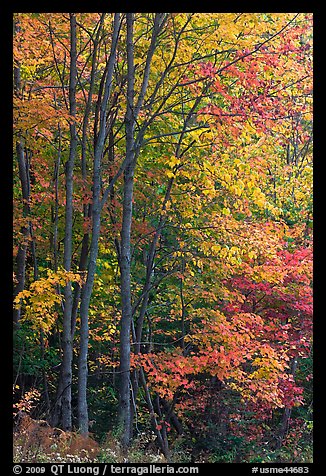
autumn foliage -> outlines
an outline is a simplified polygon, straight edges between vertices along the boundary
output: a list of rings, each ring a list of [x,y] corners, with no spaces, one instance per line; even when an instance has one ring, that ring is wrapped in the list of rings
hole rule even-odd
[[[167,14],[17,13],[14,17],[14,320],[15,412],[24,412],[17,433],[35,442],[38,437],[46,451],[51,451],[56,430],[65,454],[83,449],[96,458],[99,452],[97,440],[114,431],[124,447],[144,434],[153,436],[166,461],[184,460],[219,462],[311,462],[312,378],[312,15],[303,13],[171,13]],[[33,405],[27,403],[37,391],[42,397]]]

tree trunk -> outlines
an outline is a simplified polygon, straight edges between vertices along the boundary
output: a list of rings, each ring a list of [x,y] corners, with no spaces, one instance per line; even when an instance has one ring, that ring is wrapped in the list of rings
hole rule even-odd
[[[88,370],[87,366],[88,352],[89,327],[88,320],[89,307],[94,281],[98,251],[98,245],[100,236],[101,214],[101,165],[106,135],[106,119],[108,103],[111,91],[114,68],[116,57],[117,44],[120,30],[120,14],[115,12],[114,19],[114,24],[110,54],[106,76],[103,98],[100,109],[100,122],[99,131],[96,143],[94,160],[93,179],[92,216],[92,235],[90,248],[86,282],[83,288],[81,296],[80,315],[81,320],[80,329],[80,347],[78,369],[78,422],[79,428],[82,434],[88,434],[88,425],[87,386]]]
[[[129,446],[131,428],[130,399],[130,330],[132,315],[131,297],[130,276],[130,261],[131,257],[130,248],[130,238],[132,207],[133,181],[133,172],[132,167],[128,167],[125,173],[124,182],[123,218],[121,236],[121,257],[120,261],[121,283],[122,312],[120,338],[120,420],[123,430],[122,440],[123,446]]]
[[[16,150],[19,170],[19,176],[21,184],[23,204],[23,213],[24,217],[27,217],[29,213],[29,184],[27,170],[27,164],[22,137],[18,139],[16,146]],[[14,291],[14,298],[22,291],[24,290],[25,284],[25,273],[27,250],[28,244],[27,242],[29,233],[29,229],[27,225],[22,227],[21,232],[23,236],[23,241],[19,245],[16,260],[16,278],[17,282]],[[14,91],[17,96],[20,96],[21,92],[21,80],[20,65],[14,67]],[[19,321],[21,310],[19,308],[13,310],[13,322],[17,325]],[[16,21],[14,28],[15,32],[20,30],[19,23]]]
[[[126,122],[126,154],[127,164],[124,175],[123,204],[122,226],[121,233],[121,254],[120,259],[121,289],[121,301],[122,309],[120,339],[120,387],[119,420],[122,431],[122,444],[124,448],[129,447],[131,432],[130,371],[130,335],[132,314],[131,293],[130,265],[131,257],[131,245],[130,241],[132,217],[132,205],[134,178],[134,170],[135,166],[134,161],[135,154],[134,147],[134,119],[133,115],[134,95],[134,64],[133,25],[134,19],[132,13],[127,13],[127,62],[128,66],[127,79],[127,106],[125,124]]]
[[[292,411],[292,407],[288,407],[284,409],[284,410],[278,436],[277,445],[278,448],[281,448],[284,440],[287,434],[289,427],[289,422],[291,415]],[[291,364],[290,374],[295,375],[296,370],[298,362],[297,357],[294,357]]]
[[[102,13],[99,25],[94,42],[94,48],[92,53],[90,82],[82,127],[81,150],[81,167],[83,183],[86,189],[87,173],[87,134],[94,90],[96,70],[98,63],[97,56],[100,36],[102,32],[104,19],[106,14]],[[88,229],[84,234],[82,242],[79,264],[78,269],[80,273],[87,269],[90,235]],[[81,290],[82,286],[76,283],[74,293],[71,324],[71,329],[73,338],[75,333],[77,315],[81,294]],[[84,220],[92,217],[92,208],[91,204],[83,204],[83,214]]]
[[[64,312],[63,316],[62,357],[62,363],[58,388],[58,392],[59,396],[55,406],[60,406],[60,410],[55,409],[55,415],[60,415],[59,420],[60,424],[65,431],[71,430],[72,426],[71,396],[72,374],[73,348],[71,329],[71,320],[73,299],[71,282],[68,282],[64,288]],[[77,138],[75,121],[70,122],[70,142],[69,157],[65,167],[65,184],[66,194],[65,217],[64,258],[63,266],[66,271],[70,271],[72,258],[72,239],[73,217],[73,173],[77,147]],[[70,13],[70,70],[69,93],[70,115],[76,117],[76,95],[77,73],[76,24],[76,18],[74,13]]]
[[[121,441],[124,448],[129,447],[132,431],[134,409],[131,403],[131,391],[133,387],[134,403],[136,404],[139,374],[135,375],[133,386],[131,386],[130,369],[130,353],[131,349],[130,340],[131,325],[133,316],[131,297],[131,242],[132,207],[135,165],[140,145],[143,139],[146,125],[138,134],[135,139],[135,126],[138,115],[142,107],[147,89],[152,58],[154,54],[158,35],[164,23],[164,14],[159,13],[155,15],[150,45],[147,54],[142,82],[136,105],[135,104],[134,84],[135,80],[134,51],[134,13],[126,13],[127,29],[127,105],[125,121],[126,137],[126,167],[124,175],[124,189],[120,254],[121,296],[122,314],[120,336],[120,387],[119,420],[122,431]],[[137,334],[141,335],[144,316],[147,306],[150,277],[146,281],[146,287]],[[136,342],[141,340],[136,337]]]

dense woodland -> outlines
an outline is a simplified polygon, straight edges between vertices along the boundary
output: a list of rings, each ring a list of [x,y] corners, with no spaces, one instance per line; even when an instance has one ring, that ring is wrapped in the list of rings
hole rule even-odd
[[[209,462],[312,462],[312,13],[16,13],[13,20],[14,85],[13,90],[14,138],[13,142],[14,244],[14,452],[16,461],[70,461],[73,457],[106,462],[130,461]]]

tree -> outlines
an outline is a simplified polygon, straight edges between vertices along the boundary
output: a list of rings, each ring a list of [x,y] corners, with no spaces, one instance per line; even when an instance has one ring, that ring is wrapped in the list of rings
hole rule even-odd
[[[15,182],[14,186],[15,300],[17,382],[28,386],[27,368],[38,375],[37,367],[24,350],[39,352],[43,359],[42,390],[53,409],[51,423],[68,431],[76,426],[86,436],[90,418],[94,420],[94,396],[102,384],[118,398],[118,404],[109,403],[111,417],[116,411],[123,447],[128,448],[140,423],[155,433],[160,450],[169,458],[172,436],[184,432],[200,442],[204,435],[219,443],[218,434],[246,439],[254,436],[258,446],[267,433],[255,431],[271,414],[281,442],[285,444],[290,412],[305,406],[302,389],[302,372],[310,356],[311,316],[312,141],[311,14],[281,14],[101,13],[15,14],[14,56]],[[217,428],[209,436],[197,417]]]

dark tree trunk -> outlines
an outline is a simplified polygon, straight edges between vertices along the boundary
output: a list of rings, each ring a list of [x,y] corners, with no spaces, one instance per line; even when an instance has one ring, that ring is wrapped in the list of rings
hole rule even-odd
[[[52,241],[53,253],[53,257],[54,271],[57,272],[58,268],[58,234],[59,212],[59,175],[61,160],[61,153],[62,149],[61,138],[61,131],[60,124],[58,124],[58,151],[57,158],[55,163],[53,180],[54,182],[54,199],[55,201],[53,209],[53,237]]]
[[[132,433],[133,417],[138,389],[138,374],[131,385],[130,362],[131,345],[130,340],[131,326],[133,315],[131,295],[131,245],[130,241],[132,220],[132,206],[134,182],[134,175],[137,157],[146,127],[140,131],[135,139],[135,126],[138,115],[142,107],[147,89],[151,63],[155,51],[157,38],[164,22],[164,14],[158,13],[155,16],[150,45],[147,54],[142,82],[136,105],[134,100],[135,96],[134,91],[135,74],[134,57],[134,13],[126,13],[127,31],[127,105],[125,121],[126,139],[126,166],[124,175],[123,204],[121,238],[120,252],[121,298],[122,313],[120,335],[120,387],[119,420],[122,431],[121,443],[125,449],[129,446]],[[143,304],[140,318],[141,324],[137,332],[141,334],[142,324],[147,306],[150,280],[146,279],[147,287],[145,291]],[[133,388],[134,407],[131,403],[131,392]],[[136,337],[136,342],[141,340]]]
[[[27,170],[28,164],[22,139],[20,138],[16,144],[16,149],[19,172],[19,176],[21,185],[23,204],[23,216],[27,219],[29,212],[29,190],[30,192],[29,175]],[[22,291],[24,290],[25,284],[25,274],[27,251],[28,246],[29,228],[27,224],[21,228],[21,233],[23,237],[22,241],[19,245],[16,260],[16,285],[14,289],[14,298]],[[21,90],[21,81],[20,68],[19,65],[14,68],[14,91],[17,96],[20,96]],[[17,325],[20,318],[20,308],[18,308],[13,310],[13,322]],[[19,31],[19,24],[15,23],[15,31]]]
[[[100,36],[102,32],[105,13],[102,13],[95,39],[94,40],[94,46],[92,54],[92,61],[90,82],[82,127],[81,152],[81,167],[83,183],[86,190],[87,172],[87,134],[94,90],[97,64],[98,64],[97,56]],[[89,248],[90,235],[88,229],[84,234],[82,244],[78,270],[84,272],[87,268],[87,264]],[[74,293],[71,324],[71,331],[73,337],[75,333],[77,315],[81,294],[81,286],[76,282]],[[91,204],[83,204],[83,212],[84,220],[92,217],[92,208]]]
[[[71,430],[72,426],[71,395],[72,376],[73,344],[71,330],[71,320],[73,299],[71,282],[68,282],[64,288],[64,305],[63,324],[62,347],[62,363],[59,383],[58,384],[58,398],[54,410],[55,418],[64,430]],[[63,266],[66,271],[71,271],[72,253],[73,209],[73,189],[74,181],[73,176],[74,166],[77,149],[77,143],[76,124],[74,120],[70,124],[70,141],[69,158],[65,165],[65,184],[66,194],[65,217],[64,258]],[[76,117],[76,95],[77,73],[76,25],[76,17],[74,13],[70,13],[70,70],[69,93],[70,115]]]
[[[121,299],[122,311],[120,337],[120,388],[119,419],[122,430],[122,444],[125,449],[129,445],[131,434],[130,367],[130,335],[132,314],[130,273],[131,249],[130,243],[132,216],[132,205],[134,178],[134,170],[135,166],[134,159],[135,155],[134,146],[134,119],[133,115],[134,103],[134,59],[133,28],[134,18],[132,13],[127,13],[127,62],[128,66],[127,79],[127,107],[125,123],[126,123],[126,154],[127,164],[124,175],[122,228],[121,233],[121,248],[120,263],[121,285]]]
[[[292,407],[286,407],[284,410],[282,418],[281,424],[278,435],[277,443],[277,447],[280,449],[286,436],[288,432],[289,427],[289,423],[292,411]],[[297,358],[295,356],[292,361],[291,366],[290,372],[293,376],[294,377],[296,370],[298,362]]]
[[[99,132],[96,141],[93,174],[92,220],[92,235],[90,247],[86,282],[83,288],[81,296],[80,315],[81,319],[80,338],[80,347],[78,369],[78,422],[79,428],[82,434],[88,434],[88,423],[87,388],[88,368],[87,366],[88,350],[89,328],[88,317],[90,301],[93,288],[98,250],[98,245],[100,236],[101,214],[102,206],[100,192],[101,194],[101,166],[103,153],[107,130],[106,123],[106,118],[109,98],[111,93],[118,38],[120,29],[120,14],[115,12],[114,19],[114,24],[110,55],[106,75],[103,98],[100,108],[100,121]]]

